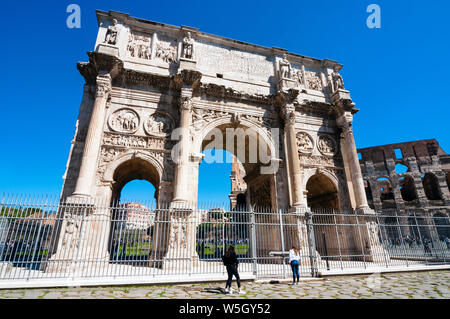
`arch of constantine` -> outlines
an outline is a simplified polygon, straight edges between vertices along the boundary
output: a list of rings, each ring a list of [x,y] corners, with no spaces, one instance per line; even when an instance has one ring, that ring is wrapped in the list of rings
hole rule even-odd
[[[321,60],[289,52],[284,49],[263,47],[204,33],[195,28],[183,26],[179,27],[134,18],[122,13],[97,11],[99,30],[94,50],[87,53],[90,61],[77,63],[78,70],[86,81],[74,138],[72,142],[63,185],[62,198],[65,202],[92,205],[91,214],[109,217],[110,211],[96,208],[94,199],[100,199],[109,205],[119,200],[121,191],[125,184],[135,179],[146,179],[156,188],[155,197],[158,203],[169,203],[175,212],[170,220],[189,220],[196,211],[191,209],[197,205],[198,173],[203,151],[212,148],[222,148],[236,156],[245,186],[239,199],[249,207],[265,207],[274,212],[289,210],[301,216],[310,209],[353,210],[369,216],[375,214],[368,205],[352,129],[353,116],[358,112],[339,74],[342,65],[332,60]],[[182,232],[182,250],[195,260],[195,230],[188,227],[175,228],[168,222],[166,233]],[[374,249],[379,243],[371,230],[372,222],[367,222],[366,230],[361,232],[362,240],[347,240],[350,250]],[[154,250],[167,257],[176,246],[173,241],[176,236],[170,236],[154,245]],[[69,222],[64,222],[53,260],[71,260],[58,252],[63,251]],[[106,245],[88,250],[93,258],[108,258]],[[343,233],[347,238],[356,238],[355,234]],[[276,241],[269,250],[278,250]],[[302,232],[301,225],[293,231]],[[93,226],[91,236],[98,230]],[[101,229],[103,236],[108,230]]]

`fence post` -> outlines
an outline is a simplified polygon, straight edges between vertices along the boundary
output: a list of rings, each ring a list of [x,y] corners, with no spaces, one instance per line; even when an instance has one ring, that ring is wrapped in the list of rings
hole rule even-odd
[[[407,267],[409,266],[408,261],[408,253],[406,249],[406,246],[403,239],[403,233],[401,229],[401,224],[400,219],[398,215],[398,211],[396,210],[395,209],[396,216],[396,220],[398,227],[399,232],[402,239],[401,243],[403,247],[403,252],[405,256],[406,266]]]
[[[378,236],[380,240],[381,247],[383,250],[383,254],[385,262],[386,268],[389,268],[389,265],[388,260],[386,254],[386,250],[383,243],[383,230],[382,225],[380,222],[379,217],[380,213],[378,212],[377,211],[375,216],[376,220],[376,224],[378,225]],[[400,231],[400,234],[402,234],[400,225],[399,227]],[[397,218],[397,220],[399,226],[400,222]],[[405,250],[405,245],[404,248]]]
[[[307,237],[309,253],[310,260],[311,272],[312,277],[318,277],[317,258],[315,252],[316,251],[315,246],[314,227],[313,229],[312,213],[311,213],[308,208],[305,212],[305,220],[307,233]]]
[[[366,269],[367,268],[366,261],[365,247],[366,247],[363,241],[360,228],[360,225],[362,225],[366,226],[365,221],[365,216],[363,216],[362,215],[364,224],[360,224],[360,222],[358,216],[359,211],[356,211],[355,214],[356,220],[356,224],[358,232],[360,243],[360,245],[363,257],[364,269]]]
[[[37,236],[33,243],[34,247],[30,264],[30,270],[34,267],[34,263],[36,259],[36,258],[38,243],[40,243],[41,237],[41,233],[42,225],[44,221],[45,216],[45,204],[42,212],[42,216],[40,219]],[[31,271],[29,271],[28,276],[28,280],[29,280],[31,275]]]
[[[414,216],[415,224],[417,231],[419,235],[419,239],[422,247],[423,247],[424,253],[425,261],[427,265],[429,264],[427,254],[425,251],[425,246],[426,244],[424,239],[421,233],[422,233],[421,228],[417,220],[417,215],[415,210],[414,212]],[[423,227],[422,224],[421,226]]]
[[[9,221],[7,217],[5,216],[0,216],[0,243],[2,247],[0,251],[0,262],[4,261],[4,253],[7,248],[7,243],[8,245],[7,239],[9,232]]]
[[[284,257],[285,249],[284,235],[283,228],[282,212],[280,208],[279,210],[280,229],[281,245],[282,255],[281,255],[283,267],[283,277],[285,280],[286,276],[286,269],[285,260],[286,258]]]
[[[251,206],[250,210],[251,224],[251,242],[252,248],[251,246],[252,251],[253,267],[253,273],[256,277],[257,275],[257,266],[256,247],[256,238],[255,219],[255,214],[253,209]]]

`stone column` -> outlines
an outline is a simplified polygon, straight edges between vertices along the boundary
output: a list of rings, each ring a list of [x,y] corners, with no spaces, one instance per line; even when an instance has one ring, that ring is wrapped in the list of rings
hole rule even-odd
[[[341,135],[345,142],[343,145],[345,145],[345,149],[342,149],[342,152],[346,152],[346,156],[344,158],[347,162],[352,180],[353,188],[355,197],[356,207],[358,209],[365,209],[369,208],[367,201],[362,175],[356,148],[352,129],[352,125],[353,115],[349,112],[344,112],[341,116],[337,118],[337,124],[343,131]]]
[[[447,181],[447,177],[444,172],[442,170],[434,172],[438,181],[438,184],[442,199],[445,203],[445,207],[450,205],[450,191],[448,187]],[[434,158],[437,156],[433,156],[433,160],[434,162],[435,160]]]
[[[78,178],[73,196],[78,197],[87,197],[91,196],[91,192],[92,182],[95,175],[98,155],[101,142],[101,138],[106,110],[106,105],[111,88],[111,76],[107,74],[97,76],[96,82],[97,84],[96,95],[91,116],[89,127],[84,146],[82,160]]]
[[[381,196],[378,186],[377,180],[376,178],[372,178],[370,181],[370,185],[372,194],[373,200],[374,209],[378,211],[382,210],[382,204],[380,196]]]
[[[394,194],[395,208],[399,210],[405,210],[405,203],[402,196],[400,186],[400,181],[399,177],[395,173],[391,173],[390,177],[391,181],[391,185]]]
[[[178,144],[178,148],[175,172],[174,195],[173,202],[182,202],[186,203],[190,200],[188,191],[189,183],[189,166],[190,138],[189,129],[191,124],[192,98],[192,89],[187,89],[183,88],[181,92],[180,103],[180,122],[179,127],[181,135]]]
[[[288,163],[288,174],[290,181],[290,190],[292,202],[292,207],[306,207],[303,191],[302,175],[300,169],[300,163],[298,155],[297,137],[295,131],[295,113],[293,107],[286,106],[283,111],[283,115],[285,122],[285,126],[286,142],[285,146],[286,156]]]

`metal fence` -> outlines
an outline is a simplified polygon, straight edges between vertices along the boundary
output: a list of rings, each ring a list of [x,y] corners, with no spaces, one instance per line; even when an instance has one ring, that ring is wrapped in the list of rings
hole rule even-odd
[[[114,205],[98,202],[62,202],[57,198],[32,198],[15,196],[3,198],[0,208],[0,280],[22,280],[66,278],[143,277],[163,278],[167,276],[177,276],[181,282],[187,276],[205,275],[218,276],[227,274],[221,258],[229,245],[234,245],[240,263],[238,272],[259,277],[291,277],[288,253],[294,245],[300,253],[300,276],[317,276],[318,272],[354,269],[373,269],[419,265],[450,264],[450,232],[449,211],[425,215],[414,212],[403,214],[393,210],[386,213],[378,212],[374,215],[361,214],[354,211],[337,211],[329,209],[309,210],[233,209],[225,209],[226,205],[195,205],[176,206],[165,204],[128,202]]]

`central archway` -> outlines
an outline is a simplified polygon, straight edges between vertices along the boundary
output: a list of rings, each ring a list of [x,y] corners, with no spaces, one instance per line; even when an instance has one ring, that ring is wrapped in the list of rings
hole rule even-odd
[[[275,157],[276,152],[271,137],[264,128],[258,126],[254,123],[243,119],[235,120],[225,117],[212,122],[206,125],[194,141],[194,148],[198,154],[210,149],[223,150],[235,156],[242,166],[245,172],[244,180],[247,186],[246,201],[246,207],[262,208],[271,210],[277,208],[277,204],[275,192],[275,177],[278,166],[271,170]]]
[[[194,140],[194,149],[199,154],[211,149],[223,150],[232,155],[232,159],[240,164],[234,167],[242,167],[242,184],[246,187],[236,199],[238,203],[229,216],[228,224],[237,224],[229,229],[225,228],[225,232],[220,240],[237,244],[240,248],[239,253],[243,259],[250,258],[252,253],[248,227],[249,219],[249,214],[240,210],[255,210],[256,253],[258,257],[257,263],[269,262],[269,251],[279,251],[281,247],[279,227],[274,226],[279,215],[272,213],[278,209],[276,190],[276,175],[279,167],[274,165],[276,153],[272,138],[266,129],[244,119],[234,116],[220,118],[206,125]],[[202,247],[202,239],[197,235],[197,246]]]

